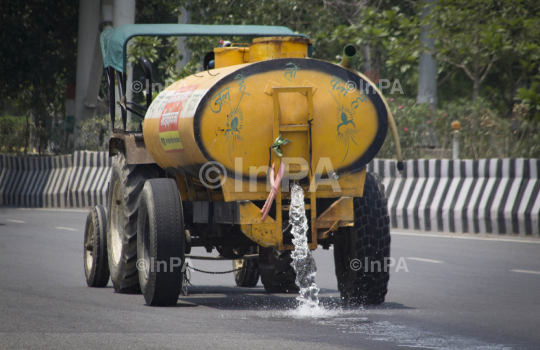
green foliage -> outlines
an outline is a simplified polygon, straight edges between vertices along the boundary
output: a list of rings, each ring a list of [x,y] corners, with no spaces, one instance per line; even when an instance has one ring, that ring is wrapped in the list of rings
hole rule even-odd
[[[540,39],[540,33],[538,29],[540,22],[538,1],[532,0],[524,0],[520,1],[506,0],[485,1],[481,0],[438,0],[423,23],[433,28],[432,35],[435,40],[435,55],[446,71],[451,66],[461,69],[473,83],[472,98],[474,102],[480,95],[480,86],[493,70],[504,76],[505,88],[496,90],[491,89],[490,93],[496,97],[505,99],[508,108],[512,106],[514,102],[515,85],[522,79],[526,79],[530,72],[536,69],[540,55],[540,47],[537,43]]]
[[[27,139],[35,145],[35,149],[38,154],[57,154],[66,153],[65,146],[65,138],[64,126],[61,124],[50,125],[47,127],[41,123],[35,124],[26,123],[26,117],[20,117],[4,116],[0,118],[0,153],[15,154],[19,155],[24,154],[27,144]]]
[[[94,151],[108,151],[108,143],[112,133],[110,123],[110,116],[108,115],[99,115],[93,118],[77,124],[78,134],[83,140],[85,145],[84,149]],[[132,115],[131,121],[127,126],[127,130],[141,130],[142,119],[136,115]],[[115,126],[122,126],[122,120],[120,115],[115,115]]]
[[[158,52],[157,47],[162,46],[162,39],[158,37],[149,37],[144,36],[133,38],[130,42],[127,53],[128,57],[128,62],[136,64],[139,62],[139,57],[144,57],[151,63],[155,62],[158,58]]]
[[[432,145],[433,121],[435,114],[428,104],[416,104],[415,99],[403,98],[391,98],[387,100],[390,110],[394,117],[398,131],[402,152],[404,159],[417,159],[422,157],[421,150],[426,148]],[[386,140],[382,148],[377,157],[382,158],[392,158],[395,154],[395,143],[390,127]]]
[[[407,4],[402,4],[406,11],[394,6],[395,1],[376,1],[378,10],[363,5],[371,2],[363,2],[359,5],[355,0],[347,5],[347,9],[355,8],[354,25],[339,6],[333,6],[330,1],[295,0],[260,1],[236,0],[199,0],[195,1],[169,1],[159,5],[159,10],[153,14],[158,21],[167,17],[170,21],[172,16],[166,16],[164,9],[170,10],[174,3],[178,7],[175,13],[177,17],[179,7],[186,6],[191,13],[191,22],[203,24],[234,24],[279,25],[286,26],[298,32],[304,33],[313,38],[314,58],[338,62],[344,46],[350,43],[360,46],[366,44],[374,45],[383,63],[381,67],[381,76],[389,79],[398,78],[406,85],[405,89],[410,95],[414,94],[416,79],[415,67],[418,61],[418,46],[419,20],[411,14],[414,8]],[[219,38],[233,42],[250,42],[252,38],[206,37],[189,37],[187,42],[192,58],[187,71],[179,72],[176,67],[176,62],[182,53],[176,52],[176,40],[158,42],[147,39],[147,49],[131,50],[132,60],[136,60],[139,56],[147,54],[153,56],[157,50],[160,60],[152,64],[154,81],[158,83],[169,83],[183,76],[185,72],[196,71],[206,53],[218,45]],[[136,20],[149,24],[150,13],[146,13]],[[147,0],[145,6],[158,6]],[[139,77],[141,71],[137,70],[135,76]]]
[[[515,99],[522,101],[523,104],[527,105],[530,112],[530,116],[535,122],[540,123],[540,81],[534,81],[529,88],[519,88]]]
[[[498,158],[509,158],[520,157],[531,158],[540,157],[540,129],[537,124],[529,121],[529,110],[527,105],[521,104],[514,106],[511,120],[503,118],[491,106],[487,100],[479,99],[472,104],[466,99],[460,99],[447,104],[435,111],[431,109],[428,104],[416,104],[413,99],[398,98],[389,100],[389,107],[393,114],[399,133],[404,159],[410,159],[429,158],[433,156],[442,157],[452,149],[453,132],[451,125],[453,121],[460,121],[461,127],[459,132],[460,158],[465,159]],[[393,158],[395,154],[395,145],[390,129],[388,135],[378,158]],[[432,133],[439,142],[438,150],[429,150]]]
[[[137,0],[136,3],[135,23],[149,24],[158,23],[177,23],[179,11],[185,1],[175,0]]]
[[[181,9],[186,7],[191,13],[191,23],[222,24],[282,25],[313,38],[314,58],[338,63],[345,44],[355,44],[359,53],[357,69],[363,72],[364,52],[369,52],[372,71],[379,69],[380,78],[399,79],[405,94],[389,103],[398,124],[406,158],[418,158],[427,156],[426,148],[436,142],[442,150],[451,146],[451,122],[458,119],[462,125],[460,134],[462,156],[472,158],[511,156],[538,157],[540,110],[540,4],[537,0],[438,0],[431,14],[421,21],[422,1],[370,0],[137,0],[136,23],[176,23]],[[3,98],[11,99],[25,117],[0,118],[0,151],[11,153],[24,153],[26,144],[32,141],[38,152],[66,152],[64,126],[51,122],[54,115],[57,119],[65,117],[64,105],[67,81],[73,81],[75,76],[78,12],[77,2],[62,0],[55,1],[31,0],[27,1],[5,1],[0,3],[0,92]],[[177,51],[177,38],[142,37],[133,39],[129,48],[129,60],[134,66],[134,81],[144,76],[138,60],[142,55],[151,62],[154,83],[161,84],[161,88],[197,71],[205,54],[217,46],[220,39],[236,42],[250,42],[252,38],[208,37],[191,37],[186,40],[191,53],[191,63],[177,70],[177,62],[183,53]],[[436,44],[434,54],[437,58],[439,106],[435,112],[426,105],[416,105],[419,55],[427,48],[420,46],[420,28],[425,25],[432,27]],[[90,149],[101,150],[108,137],[108,117],[99,117],[77,126]],[[392,139],[388,137],[380,156],[392,157]],[[106,98],[106,78],[102,79],[101,97]],[[144,95],[135,93],[135,101],[144,104]],[[138,122],[135,116],[130,129],[138,129]],[[35,125],[26,125],[30,116],[34,117]]]
[[[26,121],[24,117],[2,116],[4,117],[0,117],[0,153],[21,154],[24,152],[26,136]]]
[[[336,55],[339,55],[344,46],[336,47],[328,39],[329,35],[337,25],[345,25],[346,21],[339,16],[336,10],[326,7],[322,1],[302,0],[262,0],[258,1],[240,0],[217,1],[213,0],[190,1],[187,7],[191,12],[192,23],[211,24],[232,24],[275,25],[286,26],[297,32],[306,34],[314,40],[314,58],[326,60],[334,60]],[[210,38],[194,37],[188,39],[188,45],[192,53],[192,59],[197,60],[217,45],[219,38]],[[222,39],[234,42],[251,42],[250,38],[227,38]]]
[[[339,63],[344,45],[352,43],[360,47],[366,44],[372,45],[381,65],[381,77],[389,79],[398,78],[409,96],[415,95],[416,85],[416,68],[419,54],[418,50],[419,20],[414,14],[414,7],[407,4],[401,4],[405,11],[395,6],[395,1],[376,1],[377,7],[366,7],[371,2],[337,2],[333,6],[332,1],[290,0],[269,1],[227,0],[167,1],[163,4],[146,0],[144,5],[155,10],[153,17],[137,3],[138,11],[145,11],[140,16],[137,12],[137,23],[148,23],[152,19],[159,23],[166,20],[175,21],[173,17],[178,15],[178,8],[185,6],[191,13],[191,22],[203,24],[233,24],[282,25],[310,36],[313,40],[314,58]],[[134,42],[130,50],[130,61],[136,61],[141,55],[147,57],[152,64],[154,83],[168,84],[196,71],[206,53],[217,47],[219,39],[228,40],[232,42],[250,42],[252,38],[242,37],[189,37],[186,41],[191,52],[192,60],[185,71],[177,71],[176,62],[182,53],[177,52],[176,38],[168,39],[148,38]],[[355,13],[354,19],[344,13],[340,3],[347,3],[346,10]],[[136,79],[143,74],[137,63],[135,74]],[[164,12],[172,10],[173,4],[177,6],[173,16]],[[142,93],[137,96],[142,101]],[[159,59],[152,58],[157,54]]]
[[[96,151],[100,151],[109,150],[106,146],[112,134],[110,130],[110,121],[109,117],[104,115],[105,116],[98,116],[92,119],[89,119],[79,124],[79,137],[81,137],[84,142],[86,150]],[[121,122],[121,118],[116,118],[119,120],[115,120],[115,124]]]
[[[300,0],[295,1],[285,0],[272,1],[268,0],[257,1],[241,0],[220,0],[177,1],[171,0],[163,2],[144,0],[144,6],[137,2],[137,23],[167,23],[176,22],[181,7],[186,7],[191,13],[191,23],[206,24],[242,24],[265,25],[282,25],[306,34],[314,39],[314,58],[329,60],[335,60],[342,50],[344,45],[331,43],[327,38],[334,27],[346,23],[331,9],[326,9],[322,1]],[[164,86],[193,73],[198,71],[204,56],[218,46],[220,39],[236,42],[251,42],[252,38],[244,37],[190,37],[185,40],[191,53],[191,62],[183,69],[178,70],[176,64],[182,53],[177,51],[177,38],[156,40],[156,38],[137,42],[132,40],[133,45],[130,51],[130,61],[135,62],[141,56],[149,55],[153,57],[156,52],[159,59],[151,60],[154,83],[158,83]],[[136,63],[133,78],[138,79],[142,74],[142,69]],[[139,102],[143,100],[143,94],[136,94]],[[153,8],[152,12],[143,8]]]
[[[74,79],[75,74],[77,38],[78,10],[77,2],[66,0],[60,0],[52,2],[44,0],[32,0],[28,1],[0,1],[0,50],[1,56],[0,63],[0,96],[13,100],[20,108],[23,113],[32,114],[35,118],[36,122],[40,121],[44,123],[52,114],[61,115],[64,111],[66,86],[68,79]]]
[[[374,50],[376,54],[381,54],[380,74],[381,78],[390,79],[398,79],[405,83],[406,90],[411,94],[414,94],[416,89],[416,81],[415,77],[419,59],[420,42],[419,44],[420,22],[416,16],[408,16],[401,12],[400,7],[396,7],[380,12],[370,9],[364,11],[364,16],[362,16],[358,25],[358,37],[355,43],[360,47],[367,45]],[[412,80],[413,84],[406,84]]]

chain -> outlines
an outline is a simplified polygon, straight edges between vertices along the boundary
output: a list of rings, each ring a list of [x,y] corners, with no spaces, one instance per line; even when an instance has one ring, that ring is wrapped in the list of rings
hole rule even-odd
[[[191,272],[189,271],[190,269],[198,272],[210,274],[224,274],[238,271],[242,269],[242,267],[232,270],[220,272],[214,272],[197,269],[193,267],[188,264],[186,264],[186,268],[183,275],[182,291],[182,295],[187,296],[188,294],[187,286],[189,285],[192,286],[192,285],[190,281],[191,277]]]
[[[210,274],[225,274],[234,272],[238,271],[242,269],[242,267],[241,267],[237,269],[227,271],[217,272],[206,271],[194,268],[194,267],[187,265],[187,269],[188,268],[198,272]]]

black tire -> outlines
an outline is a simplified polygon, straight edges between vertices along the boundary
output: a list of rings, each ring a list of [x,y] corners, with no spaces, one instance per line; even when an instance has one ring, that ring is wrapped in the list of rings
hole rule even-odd
[[[273,268],[269,269],[260,269],[261,280],[266,291],[270,293],[299,293],[299,287],[295,284],[296,278],[296,274],[291,264],[292,260],[291,251],[282,251],[274,250],[271,260]]]
[[[183,275],[182,269],[185,258],[185,236],[182,209],[182,204],[175,180],[169,179],[154,179],[147,181],[142,192],[141,203],[139,209],[137,236],[137,255],[139,267],[139,282],[147,305],[154,306],[169,306],[176,305],[182,287]]]
[[[107,235],[109,268],[112,282],[116,291],[123,293],[139,293],[140,289],[136,264],[137,258],[137,219],[140,197],[145,181],[159,176],[153,165],[128,165],[124,154],[120,151],[113,162],[108,195],[108,222]]]
[[[242,287],[255,287],[259,280],[259,272],[258,263],[256,259],[244,260],[238,259],[232,261],[233,270],[240,269],[240,270],[234,272],[234,276],[237,286]],[[257,254],[257,247],[252,247],[248,250],[247,254],[251,255],[253,254]]]
[[[84,238],[84,266],[86,279],[88,287],[103,287],[107,286],[110,276],[108,262],[106,224],[107,220],[107,210],[101,205],[89,208],[85,229]]]
[[[334,255],[336,275],[338,283],[338,288],[344,301],[349,304],[369,304],[378,305],[385,301],[389,279],[389,269],[385,269],[385,260],[390,257],[390,222],[387,205],[387,201],[382,183],[378,175],[367,172],[366,177],[363,197],[354,198],[354,227],[340,229],[334,238]],[[355,258],[363,265],[356,271],[351,267],[351,263]],[[366,260],[368,265],[366,270]]]

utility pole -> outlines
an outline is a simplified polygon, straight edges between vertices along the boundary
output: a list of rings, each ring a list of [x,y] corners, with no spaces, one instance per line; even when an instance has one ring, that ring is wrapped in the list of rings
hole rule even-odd
[[[430,35],[431,28],[425,26],[421,28],[420,40],[423,47],[423,51],[420,57],[419,68],[418,88],[417,103],[428,103],[435,111],[437,103],[437,67],[435,58],[433,57],[431,53],[434,49],[435,40]],[[426,6],[422,10],[421,17],[423,21],[432,9],[436,0],[423,0],[423,2]],[[437,141],[431,127],[428,126],[431,142],[431,147],[435,147],[437,145]],[[434,121],[433,119],[431,124],[432,126]]]
[[[72,141],[76,148],[83,147],[83,143],[80,137],[78,137],[75,126],[76,122],[81,122],[94,116],[95,108],[85,103],[85,98],[87,94],[90,79],[96,77],[91,77],[91,69],[95,55],[96,41],[99,41],[100,8],[100,1],[90,0],[80,0],[79,5],[79,20],[77,50],[77,58],[75,92],[74,118],[70,115],[71,110],[69,110],[66,118],[67,130],[76,132]]]
[[[76,134],[73,141],[75,148],[84,147],[83,140],[76,135],[77,131],[75,127],[75,122],[82,122],[90,118],[95,117],[95,110],[99,102],[98,98],[101,79],[103,72],[103,60],[100,42],[100,35],[102,31],[112,26],[113,16],[113,0],[104,0],[100,1],[90,0],[80,0],[79,11],[79,23],[76,76],[75,93],[75,99],[70,99],[71,96],[68,89],[68,98],[66,102],[66,131]]]
[[[177,65],[177,69],[178,71],[189,63],[191,59],[191,54],[189,50],[185,41],[186,37],[179,37],[178,40],[177,48],[181,55],[183,56],[181,60],[178,60]],[[189,24],[191,21],[191,14],[185,8],[181,8],[180,13],[178,17],[178,24]]]
[[[114,0],[114,28],[117,28],[123,25],[130,24],[134,24],[135,20],[136,0]],[[126,101],[133,101],[132,81],[133,83],[133,69],[132,64],[128,62],[126,69],[127,76],[126,83]],[[130,123],[132,114],[127,110],[127,123],[126,127],[128,127]],[[118,105],[117,110],[117,114],[121,115],[120,108]]]

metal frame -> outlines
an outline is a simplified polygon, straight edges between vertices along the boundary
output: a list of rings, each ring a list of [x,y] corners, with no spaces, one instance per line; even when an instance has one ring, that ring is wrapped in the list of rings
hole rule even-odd
[[[292,132],[308,132],[308,149],[312,149],[311,140],[311,132],[310,123],[314,114],[313,111],[313,88],[310,86],[302,87],[276,87],[272,88],[272,92],[274,105],[274,116],[273,139],[277,139],[281,133]],[[308,105],[307,124],[293,125],[281,125],[280,122],[281,110],[280,112],[279,97],[279,93],[301,93],[306,96]],[[306,204],[306,209],[310,209],[311,215],[311,228],[312,242],[308,244],[310,249],[317,249],[317,230],[315,223],[317,215],[316,196],[316,191],[309,191],[309,195],[310,203],[308,208]],[[276,207],[276,229],[279,233],[282,229],[282,209],[283,211],[282,201],[281,182],[278,189],[275,199]],[[279,169],[281,162],[281,158],[272,152],[272,160],[275,165],[275,169]],[[293,244],[283,244],[283,242],[278,245],[278,249],[282,250],[286,249],[291,250],[295,249]],[[310,185],[314,175],[311,170],[307,173]]]
[[[152,102],[152,95],[153,91],[152,86],[152,78],[151,67],[147,59],[143,57],[139,58],[139,59],[144,71],[145,76],[146,108],[134,102],[126,101],[126,88],[127,74],[118,71],[111,66],[107,67],[106,70],[108,78],[109,98],[109,108],[111,124],[111,129],[113,132],[128,133],[127,126],[127,110],[139,116],[144,119],[145,115],[127,106],[130,105],[134,106],[146,112],[149,108]],[[118,93],[120,98],[117,103],[121,108],[121,113],[123,128],[123,130],[118,130],[114,128],[115,124],[116,98],[115,90],[116,78],[118,81]]]

